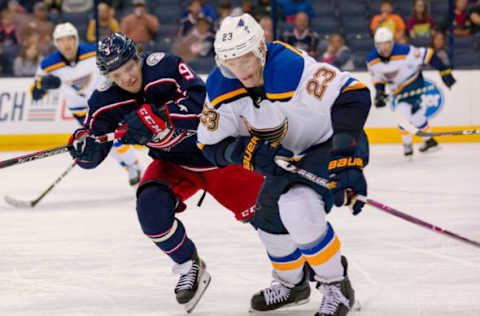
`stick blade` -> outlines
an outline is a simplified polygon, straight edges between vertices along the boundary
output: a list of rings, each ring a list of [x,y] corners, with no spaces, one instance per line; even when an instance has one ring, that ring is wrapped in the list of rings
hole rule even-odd
[[[12,206],[19,208],[33,208],[34,205],[32,201],[26,201],[18,200],[9,196],[4,196],[4,199],[6,203]]]

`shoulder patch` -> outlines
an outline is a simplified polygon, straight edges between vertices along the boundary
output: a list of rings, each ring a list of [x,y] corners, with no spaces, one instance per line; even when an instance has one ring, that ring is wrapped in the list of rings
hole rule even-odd
[[[157,52],[148,56],[147,61],[146,59],[146,64],[149,66],[153,66],[157,64],[164,58],[165,54],[166,53],[161,52]]]
[[[112,82],[111,80],[105,79],[106,80],[102,80],[102,82],[98,85],[97,90],[97,91],[102,92],[107,90],[112,86]]]

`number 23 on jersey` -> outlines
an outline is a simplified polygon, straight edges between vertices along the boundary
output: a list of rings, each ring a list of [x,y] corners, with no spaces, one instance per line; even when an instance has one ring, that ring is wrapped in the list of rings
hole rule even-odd
[[[308,94],[312,95],[320,101],[321,101],[330,81],[334,79],[337,73],[332,69],[324,67],[320,67],[313,76],[313,78],[308,81],[306,87]]]
[[[213,108],[209,108],[205,102],[201,115],[200,116],[200,121],[208,130],[213,132],[213,131],[217,130],[218,126],[218,122],[220,117],[220,114]]]

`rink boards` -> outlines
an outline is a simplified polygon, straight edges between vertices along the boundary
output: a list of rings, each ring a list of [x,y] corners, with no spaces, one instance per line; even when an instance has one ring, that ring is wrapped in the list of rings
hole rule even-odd
[[[28,90],[32,83],[32,78],[0,78],[0,150],[35,150],[65,144],[70,134],[78,125],[76,121],[66,107],[61,93],[57,90],[50,91],[42,101],[36,102],[32,100]],[[426,107],[430,116],[430,123],[433,131],[448,131],[462,129],[480,129],[480,105],[477,98],[477,91],[480,86],[480,70],[453,71],[458,83],[450,90],[444,86],[437,71],[425,71],[424,76],[432,87],[422,99],[422,106]],[[399,143],[401,138],[391,111],[387,108],[378,109],[372,106],[366,128],[370,141],[375,144]],[[464,136],[442,137],[440,141],[447,142],[480,142],[480,135],[470,135]],[[352,75],[368,85],[374,95],[369,76],[367,72],[357,72]]]

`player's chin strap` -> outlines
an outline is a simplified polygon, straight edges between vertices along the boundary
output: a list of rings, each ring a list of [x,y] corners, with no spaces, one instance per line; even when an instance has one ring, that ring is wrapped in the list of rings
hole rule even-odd
[[[480,242],[469,239],[444,229],[407,214],[388,206],[361,195],[356,195],[356,199],[376,208],[384,212],[403,219],[414,224],[447,236],[460,241],[474,246],[480,249]],[[278,166],[287,171],[298,175],[325,188],[330,188],[329,181],[310,172],[296,166],[294,162],[288,158],[276,156],[275,158],[275,162]]]

